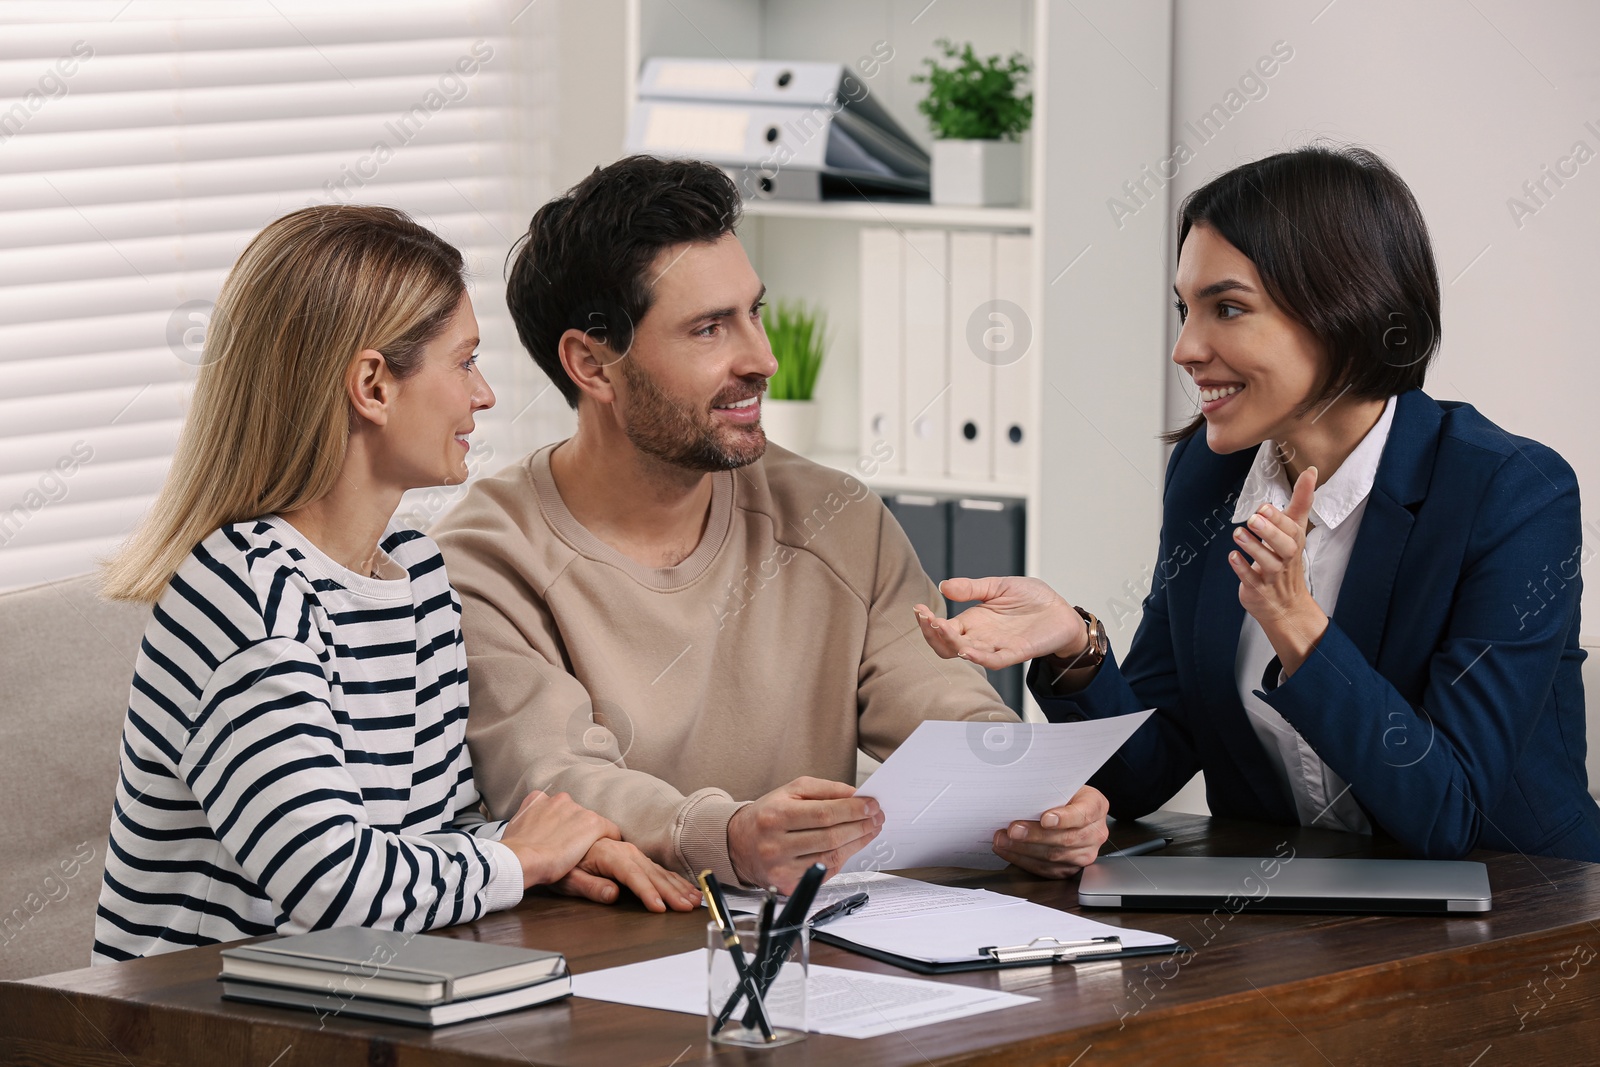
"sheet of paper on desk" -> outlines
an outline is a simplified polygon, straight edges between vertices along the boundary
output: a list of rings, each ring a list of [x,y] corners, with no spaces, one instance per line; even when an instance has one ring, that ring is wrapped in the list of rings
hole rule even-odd
[[[859,892],[868,892],[868,903],[853,914],[865,918],[892,918],[904,915],[924,915],[952,910],[968,910],[1001,906],[1017,902],[1022,899],[985,890],[941,885],[879,872],[864,871],[836,875],[819,890],[816,911]]]
[[[844,873],[939,865],[1000,870],[1007,864],[992,851],[993,833],[1016,820],[1035,820],[1047,809],[1065,804],[1153,712],[1149,711],[1110,718],[1058,724],[926,721],[857,789],[857,795],[876,798],[886,817],[879,836],[843,866]]]
[[[1031,1002],[1038,998],[950,983],[879,975],[813,964],[808,977],[808,1031],[850,1038],[869,1038],[929,1024],[961,1018]],[[695,949],[678,955],[572,976],[574,996],[703,1016],[707,1008],[707,950]]]
[[[1171,945],[1175,939],[1146,931],[1118,927],[1025,900],[1000,896],[1011,903],[996,907],[959,909],[928,915],[906,915],[889,918],[853,916],[836,920],[823,928],[828,934],[864,947],[935,964],[985,959],[980,949],[990,946],[1013,947],[1027,945],[1042,937],[1064,942],[1111,936],[1119,937],[1124,948]]]
[[[940,885],[878,872],[865,871],[837,875],[823,884],[811,910],[812,915],[858,892],[866,892],[870,896],[867,905],[855,913],[859,917],[888,918],[903,914],[921,914],[958,908],[991,907],[1014,903],[1022,899],[984,890]],[[730,910],[736,913],[758,914],[762,903],[762,893],[746,890],[724,890]]]

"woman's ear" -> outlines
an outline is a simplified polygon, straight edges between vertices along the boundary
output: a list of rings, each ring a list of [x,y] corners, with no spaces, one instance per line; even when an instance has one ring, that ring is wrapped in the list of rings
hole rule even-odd
[[[609,347],[597,340],[593,334],[569,328],[558,341],[559,357],[564,368],[581,393],[601,403],[610,404],[616,399],[615,380],[616,365],[621,359]]]
[[[365,349],[355,354],[347,368],[345,384],[348,399],[356,416],[378,426],[386,425],[394,395],[395,381],[382,354],[374,349]]]

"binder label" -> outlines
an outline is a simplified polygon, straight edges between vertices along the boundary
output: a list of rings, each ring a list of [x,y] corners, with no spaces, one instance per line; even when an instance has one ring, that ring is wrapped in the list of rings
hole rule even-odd
[[[675,152],[699,152],[727,156],[737,156],[745,150],[750,115],[741,109],[657,103],[650,111],[644,135],[644,148]]]

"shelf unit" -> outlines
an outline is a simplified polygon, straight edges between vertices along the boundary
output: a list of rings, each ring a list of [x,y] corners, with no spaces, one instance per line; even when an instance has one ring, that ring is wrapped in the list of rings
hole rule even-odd
[[[938,478],[881,471],[870,475],[863,475],[857,466],[859,458],[854,452],[837,452],[817,451],[808,455],[813,461],[854,475],[870,488],[879,492],[920,492],[951,496],[984,497],[1027,500],[1031,491],[1029,485],[992,480],[980,480],[945,477]]]
[[[1034,344],[1027,357],[1038,407],[1031,476],[1023,484],[881,473],[865,480],[876,490],[1022,499],[1027,507],[1027,570],[1096,612],[1145,572],[1154,557],[1165,452],[1160,444],[1168,338],[1166,233],[1170,214],[1161,191],[1133,218],[1118,220],[1105,205],[1143,165],[1169,155],[1170,99],[1165,83],[1171,68],[1171,0],[1083,0],[1069,6],[1028,0],[701,0],[629,0],[623,98],[632,105],[636,73],[648,56],[688,56],[708,59],[777,58],[846,62],[893,51],[863,82],[911,136],[930,147],[925,120],[915,109],[925,89],[909,80],[937,50],[935,40],[971,41],[982,55],[1022,52],[1033,62],[1034,125],[1024,139],[1025,194],[1021,208],[957,208],[902,202],[747,201],[740,237],[773,297],[805,299],[828,309],[831,346],[816,392],[821,411],[816,461],[855,471],[859,377],[858,239],[861,227],[985,229],[1033,234]]]
[[[843,201],[813,202],[757,199],[745,202],[744,209],[745,217],[850,222],[868,225],[907,226],[953,229],[978,229],[1000,231],[1032,231],[1035,213],[1025,208],[998,208],[956,207],[919,203],[871,201]]]

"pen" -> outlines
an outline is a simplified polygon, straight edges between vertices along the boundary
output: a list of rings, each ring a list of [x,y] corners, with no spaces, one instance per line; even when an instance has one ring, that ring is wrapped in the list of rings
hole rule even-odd
[[[864,892],[858,892],[835,903],[817,912],[809,921],[809,926],[813,928],[819,927],[840,917],[851,915],[869,902],[869,895]]]
[[[1097,858],[1101,859],[1127,857],[1142,855],[1159,850],[1172,843],[1172,838],[1155,838],[1130,847],[1102,854]]]
[[[756,953],[756,967],[760,968],[768,952],[770,935],[773,922],[776,893],[776,887],[768,887],[764,895],[758,926],[758,941]]]
[[[740,990],[736,989],[717,1019],[713,1032],[720,1030],[740,998],[742,988],[747,988],[751,994],[752,1007],[745,1020],[747,1028],[753,1015],[767,1041],[772,1041],[774,1037],[770,1021],[761,997],[766,990],[758,987],[755,973],[746,960],[718,881],[711,869],[700,873],[698,880],[703,891],[714,922],[723,937],[723,941],[740,979]]]
[[[1119,954],[1122,950],[1121,939],[1116,936],[1104,936],[1082,940],[1060,941],[1052,937],[1038,938],[1026,945],[1010,947],[989,946],[978,949],[979,953],[1001,962],[1043,961],[1062,962],[1074,961],[1081,956]]]
[[[763,997],[781,971],[785,959],[794,941],[802,931],[802,925],[826,873],[826,866],[816,862],[803,873],[794,891],[780,914],[770,938],[766,957],[758,962],[755,971],[757,986]],[[743,1023],[748,1028],[754,1006],[745,1013]]]

